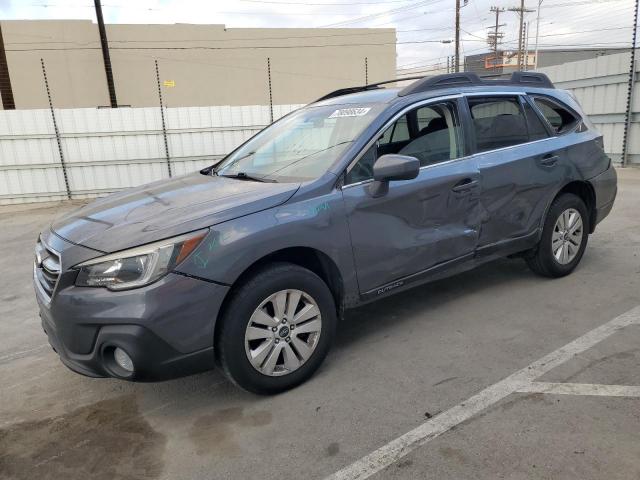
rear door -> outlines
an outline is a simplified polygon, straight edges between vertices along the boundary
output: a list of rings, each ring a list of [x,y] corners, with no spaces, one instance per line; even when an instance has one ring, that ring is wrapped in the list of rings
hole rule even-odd
[[[482,216],[478,245],[480,251],[514,241],[521,241],[524,247],[535,240],[538,227],[545,208],[549,185],[557,182],[560,177],[558,167],[563,152],[555,151],[547,128],[523,95],[515,94],[485,95],[472,95],[467,98],[474,132],[472,141],[475,145],[476,156],[482,180],[481,204]]]

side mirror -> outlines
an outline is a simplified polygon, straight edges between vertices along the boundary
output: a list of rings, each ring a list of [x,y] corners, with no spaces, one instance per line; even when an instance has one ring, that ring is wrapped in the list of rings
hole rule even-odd
[[[373,173],[374,181],[371,185],[370,192],[373,197],[378,197],[384,195],[388,192],[388,185],[390,181],[410,180],[418,176],[420,167],[420,163],[417,158],[409,156],[394,154],[388,154],[380,157],[375,163],[373,167]]]

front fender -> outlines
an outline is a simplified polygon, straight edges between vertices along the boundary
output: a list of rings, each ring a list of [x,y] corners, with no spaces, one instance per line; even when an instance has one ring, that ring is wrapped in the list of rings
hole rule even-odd
[[[268,255],[283,249],[295,247],[306,247],[315,249],[327,255],[335,264],[341,273],[345,294],[350,295],[358,292],[350,237],[341,192],[334,190],[327,194],[304,200],[295,201],[213,226],[208,234],[196,250],[177,268],[178,272],[226,285],[233,285],[243,272],[256,262]]]

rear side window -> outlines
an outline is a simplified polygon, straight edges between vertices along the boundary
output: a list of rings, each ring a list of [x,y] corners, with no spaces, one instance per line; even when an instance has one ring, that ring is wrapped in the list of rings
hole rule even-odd
[[[525,115],[527,122],[529,137],[530,141],[538,140],[549,137],[546,129],[542,121],[531,106],[527,103],[524,104]]]
[[[565,133],[573,129],[580,121],[576,116],[567,109],[556,103],[545,98],[538,97],[534,97],[535,104],[557,134]]]
[[[478,97],[470,97],[468,101],[474,127],[478,152],[482,152],[529,142],[529,138],[526,119],[518,98],[514,97],[498,97],[494,98]]]

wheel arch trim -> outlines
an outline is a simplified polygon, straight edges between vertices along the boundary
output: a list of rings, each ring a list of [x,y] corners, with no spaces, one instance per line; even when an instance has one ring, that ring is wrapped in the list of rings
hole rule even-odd
[[[592,184],[587,180],[576,180],[566,181],[561,187],[556,190],[555,194],[551,196],[545,207],[544,213],[541,218],[538,227],[538,242],[542,234],[544,224],[552,204],[562,193],[571,193],[578,196],[584,201],[588,211],[589,230],[589,234],[593,233],[595,229],[596,217],[597,212],[595,190]]]

